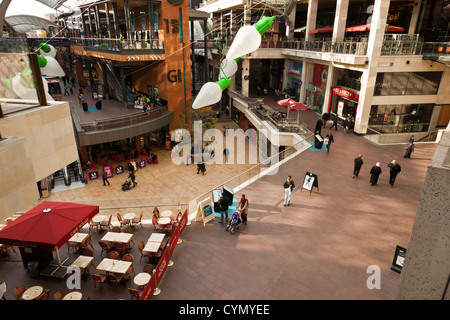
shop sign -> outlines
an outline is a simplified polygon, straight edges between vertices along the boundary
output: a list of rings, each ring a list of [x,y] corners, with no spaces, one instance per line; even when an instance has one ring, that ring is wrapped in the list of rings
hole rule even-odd
[[[289,68],[288,71],[288,73],[298,76],[301,76],[301,70],[296,69],[292,68]]]
[[[351,100],[355,97],[355,95],[353,91],[338,87],[336,87],[333,89],[333,93],[344,98]]]

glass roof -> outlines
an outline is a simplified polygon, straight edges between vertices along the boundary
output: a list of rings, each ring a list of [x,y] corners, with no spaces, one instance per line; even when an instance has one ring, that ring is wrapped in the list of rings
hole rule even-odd
[[[58,27],[49,20],[35,16],[25,15],[16,15],[12,16],[5,17],[6,23],[13,28],[16,32],[20,33],[24,33],[28,31],[37,30],[43,30],[48,31],[48,26],[53,26]]]
[[[63,3],[67,1],[68,0],[35,0],[45,5],[54,9],[56,9],[60,7]]]

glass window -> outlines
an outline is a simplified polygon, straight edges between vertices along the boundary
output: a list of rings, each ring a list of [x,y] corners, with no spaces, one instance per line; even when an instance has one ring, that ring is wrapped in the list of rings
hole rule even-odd
[[[424,83],[422,78],[417,76],[417,74],[413,73],[411,73],[407,85],[405,94],[408,95],[417,95],[422,93],[422,88]]]
[[[405,73],[401,72],[399,73],[392,73],[392,77],[390,89],[389,91],[389,95],[404,95],[406,90],[406,86],[408,81],[409,75],[409,73]]]

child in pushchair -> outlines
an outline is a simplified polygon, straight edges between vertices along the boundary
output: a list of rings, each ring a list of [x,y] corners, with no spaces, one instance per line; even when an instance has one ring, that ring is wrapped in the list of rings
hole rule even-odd
[[[241,223],[241,219],[238,211],[235,211],[232,215],[230,220],[225,230],[228,231],[232,234],[234,233],[234,230],[235,228],[239,230],[240,229],[239,224]]]
[[[125,191],[130,190],[131,188],[131,179],[129,178],[128,177],[123,185],[122,183],[122,190]]]

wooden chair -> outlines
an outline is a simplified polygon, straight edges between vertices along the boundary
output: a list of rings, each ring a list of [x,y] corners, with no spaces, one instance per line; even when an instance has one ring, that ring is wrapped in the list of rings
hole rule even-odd
[[[125,254],[125,253],[128,248],[128,244],[116,242],[114,244],[115,249],[118,253],[122,255]]]
[[[150,264],[145,264],[143,268],[143,272],[149,273],[151,275],[153,274],[153,270],[155,269],[154,265]]]
[[[115,284],[116,286],[117,287],[119,283],[123,280],[124,276],[123,274],[118,274],[108,273],[106,276],[109,283],[111,284]]]
[[[93,280],[94,286],[94,293],[98,285],[100,286],[100,289],[103,289],[103,284],[106,280],[106,275],[96,274],[92,274],[91,276]]]
[[[96,228],[98,230],[100,228],[100,224],[99,222],[95,222],[91,220],[89,222],[89,233],[90,233],[92,229]]]
[[[108,242],[98,241],[100,242],[98,242],[102,250],[101,255],[102,257],[103,252],[106,252],[108,254],[114,247],[113,245]]]
[[[77,242],[67,242],[68,252],[69,253],[71,248],[75,249],[76,252],[79,248],[79,243]]]
[[[23,294],[26,290],[26,287],[23,285],[20,285],[16,286],[16,287],[13,292],[14,295],[17,300],[21,300],[21,298]]]
[[[125,228],[124,231],[126,233],[133,234],[133,228],[129,226]],[[131,238],[131,243],[135,244],[133,240]],[[131,248],[129,245],[130,249],[131,249]]]
[[[82,241],[79,245],[80,249],[86,249],[89,245],[94,251],[93,245],[92,247],[91,238],[92,240],[90,233],[86,238],[86,239]]]
[[[128,288],[128,290],[130,294],[130,299],[133,300],[134,298],[138,300],[139,300],[141,295],[143,291],[136,289]]]
[[[167,233],[173,233],[174,228],[174,224],[170,223],[166,225],[165,224],[163,231]]]
[[[109,218],[104,220],[100,222],[100,226],[101,228],[105,227],[109,228],[110,231],[112,227],[111,221],[112,217],[112,215],[110,215]]]
[[[122,219],[121,215],[119,214],[121,213],[117,213],[117,218],[120,223],[120,226],[124,226],[129,225],[130,221],[129,219]]]
[[[164,225],[158,224],[157,221],[156,216],[153,216],[152,220],[153,226],[154,224],[155,231],[164,231]]]
[[[54,294],[53,299],[54,300],[63,300],[64,295],[62,291],[58,291]]]
[[[120,233],[121,232],[121,228],[119,226],[115,226],[111,228],[111,232],[116,232]]]
[[[143,252],[143,250],[145,246],[144,242],[142,241],[140,241],[138,245],[138,248],[141,253],[140,263],[142,261],[142,257],[146,256],[148,258],[150,257],[150,253]]]
[[[119,260],[120,256],[118,252],[116,251],[112,251],[108,254],[108,258],[110,259],[114,259]]]
[[[133,218],[131,221],[131,225],[141,224],[141,228],[143,228],[142,221],[143,211],[141,211],[138,217]]]
[[[125,254],[122,258],[123,261],[133,262],[134,260],[134,258],[132,254]],[[131,273],[135,274],[133,267],[133,265],[132,264],[125,274],[126,275],[128,276],[128,280],[132,279],[131,278]]]
[[[49,300],[50,298],[50,291],[49,289],[45,289],[43,293],[37,298],[35,299],[38,300]]]
[[[15,254],[17,254],[13,246],[9,245],[6,245],[6,244],[2,246],[1,251],[2,253],[6,254],[7,257],[10,257],[10,253],[13,252]]]

